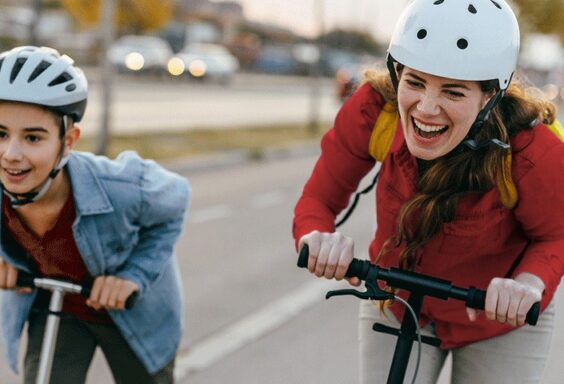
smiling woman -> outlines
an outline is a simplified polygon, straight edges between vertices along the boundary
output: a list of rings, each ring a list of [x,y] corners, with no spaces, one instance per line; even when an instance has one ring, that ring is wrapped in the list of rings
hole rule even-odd
[[[369,249],[370,261],[386,268],[396,267],[429,275],[464,286],[487,287],[485,316],[452,302],[427,301],[421,309],[421,323],[431,335],[441,339],[441,349],[423,348],[422,365],[423,377],[416,382],[434,383],[449,352],[453,358],[453,383],[489,383],[540,382],[550,346],[554,313],[550,304],[564,271],[564,145],[548,126],[554,122],[556,111],[552,103],[528,96],[517,82],[511,82],[517,61],[520,37],[516,17],[504,0],[473,0],[471,4],[454,0],[415,0],[405,9],[397,24],[388,49],[388,72],[368,71],[364,83],[340,109],[332,129],[322,138],[322,152],[295,208],[293,232],[297,247],[309,245],[308,269],[318,277],[342,279],[353,257],[354,240],[335,229],[335,218],[347,205],[351,194],[376,162],[373,154],[384,152],[376,195],[377,229]],[[379,307],[363,302],[360,312],[361,383],[385,382],[391,358],[388,336],[372,332],[374,320],[398,327],[404,310],[393,302]],[[380,115],[392,115],[398,123],[388,151],[379,151],[374,146]],[[540,299],[543,310],[536,331],[522,327],[527,311]],[[407,294],[399,290],[395,293],[406,300]]]

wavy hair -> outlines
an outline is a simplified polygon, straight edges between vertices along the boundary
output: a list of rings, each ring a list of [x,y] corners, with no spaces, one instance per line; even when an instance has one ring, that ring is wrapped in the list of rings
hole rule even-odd
[[[448,154],[432,161],[418,161],[421,173],[418,182],[418,192],[401,207],[396,234],[386,240],[376,259],[392,249],[405,245],[399,256],[399,266],[404,269],[413,270],[421,249],[440,229],[442,225],[454,220],[457,202],[466,195],[474,193],[483,193],[496,186],[496,180],[505,172],[510,174],[510,170],[503,158],[511,154],[499,147],[491,146],[482,150]],[[514,80],[499,103],[492,111],[488,119],[476,136],[477,141],[495,138],[505,142],[522,130],[530,129],[541,121],[546,124],[552,124],[556,115],[556,107],[551,102],[527,95],[524,88],[518,81]],[[397,108],[397,96],[387,71],[369,70],[364,73],[363,83],[367,82]],[[489,93],[496,89],[497,81],[479,81],[482,92]],[[512,204],[503,202],[508,208],[512,208]]]

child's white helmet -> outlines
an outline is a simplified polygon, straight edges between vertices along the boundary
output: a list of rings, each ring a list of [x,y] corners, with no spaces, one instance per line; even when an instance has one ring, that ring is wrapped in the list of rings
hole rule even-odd
[[[74,61],[66,55],[61,55],[54,49],[45,47],[24,46],[15,48],[0,55],[0,100],[5,100],[29,103],[44,106],[61,114],[69,116],[77,122],[82,119],[86,106],[88,91],[88,84],[83,72],[73,65]]]
[[[520,43],[520,36],[518,24],[515,15],[505,0],[414,0],[401,15],[392,37],[388,52],[395,61],[417,70],[434,75],[453,79],[478,81],[498,79],[500,90],[506,90],[516,67]]]

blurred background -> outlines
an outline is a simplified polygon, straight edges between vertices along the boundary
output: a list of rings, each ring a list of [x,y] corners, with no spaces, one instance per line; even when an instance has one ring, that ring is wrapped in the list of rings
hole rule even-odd
[[[176,372],[179,383],[336,383],[357,382],[356,335],[357,300],[337,298],[325,303],[323,294],[336,283],[318,280],[295,267],[296,256],[290,230],[293,207],[318,155],[319,138],[329,128],[341,104],[354,90],[366,67],[383,67],[386,48],[399,13],[408,4],[408,0],[241,0],[237,1],[175,0],[0,0],[0,51],[24,44],[51,46],[72,57],[88,76],[91,91],[78,148],[112,156],[125,149],[135,149],[143,156],[152,158],[191,179],[193,194],[185,231],[177,248],[185,284],[186,306],[186,330],[180,350]],[[530,91],[564,106],[564,0],[512,0],[522,28],[522,49],[518,77]],[[357,257],[364,257],[374,228],[372,197],[362,200],[356,214],[342,231],[356,240]],[[546,382],[555,384],[564,373],[564,367],[553,362],[564,353],[564,340],[558,332]],[[111,383],[110,373],[98,355],[88,383]],[[1,361],[1,383],[19,382]],[[446,368],[441,383],[449,381]]]

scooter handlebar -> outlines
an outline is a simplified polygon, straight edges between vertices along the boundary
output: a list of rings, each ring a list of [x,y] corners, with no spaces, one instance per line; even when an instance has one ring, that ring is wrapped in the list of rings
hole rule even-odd
[[[43,277],[37,276],[32,275],[18,270],[18,275],[16,285],[19,287],[27,287],[36,288],[36,279],[43,279]],[[91,293],[92,284],[88,284],[78,285],[64,280],[48,278],[54,283],[53,288],[54,289],[57,282],[61,284],[59,288],[64,290],[63,285],[74,285],[80,288],[80,294],[84,297],[89,298]],[[126,299],[125,306],[126,309],[131,309],[135,304],[138,298],[138,292],[134,292]],[[51,290],[42,286],[39,288]]]
[[[379,271],[376,273],[377,279],[390,283],[397,288],[405,288],[402,283],[405,281],[410,290],[417,290],[418,282],[427,295],[445,299],[451,297],[464,301],[467,307],[483,310],[485,306],[486,291],[474,287],[466,288],[453,287],[450,282],[438,279],[425,275],[393,269],[392,273],[387,269],[378,267],[365,260],[353,259],[350,264],[345,276],[348,277],[357,277],[364,281],[369,273],[374,270]],[[532,325],[536,325],[540,314],[540,302],[535,302],[526,315],[526,323]],[[309,255],[309,247],[305,243],[299,254],[297,265],[301,268],[307,268]],[[431,291],[429,287],[433,288]]]

